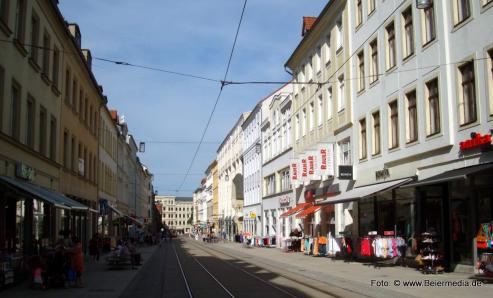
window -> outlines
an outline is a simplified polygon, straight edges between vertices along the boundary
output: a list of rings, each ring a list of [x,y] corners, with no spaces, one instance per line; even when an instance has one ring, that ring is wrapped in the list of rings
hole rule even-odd
[[[358,84],[359,86],[358,91],[361,91],[365,89],[365,78],[364,59],[364,52],[362,51],[357,55],[358,61]]]
[[[328,120],[332,119],[332,108],[333,104],[332,97],[332,87],[329,87],[327,90],[327,118]]]
[[[345,106],[345,85],[344,76],[340,76],[338,80],[338,112],[344,110]]]
[[[60,87],[59,86],[59,66],[60,54],[59,49],[55,46],[54,45],[53,56],[53,63],[52,76],[53,86],[56,88]]]
[[[17,0],[17,3],[15,13],[15,17],[14,38],[18,40],[22,43],[24,43],[25,26],[26,6],[26,0]]]
[[[76,144],[75,137],[76,136],[72,135],[71,140],[71,167],[72,171],[77,172],[78,158],[77,160],[76,149]]]
[[[440,132],[440,109],[439,98],[438,83],[438,79],[434,79],[426,83],[427,101],[427,130],[428,136],[436,134]]]
[[[412,7],[407,8],[402,14],[403,26],[403,43],[404,59],[405,59],[413,54],[414,54],[414,37],[413,26]]]
[[[331,36],[329,35],[327,35],[326,40],[324,46],[324,62],[327,66],[330,63],[331,59],[331,45],[330,40]]]
[[[45,108],[41,106],[40,110],[39,125],[39,153],[43,155],[44,156],[46,156],[47,145],[46,141],[47,135],[47,113]]]
[[[317,50],[314,56],[314,60],[313,62],[315,69],[316,75],[317,73],[318,75],[321,70],[321,65],[320,61],[321,57],[321,46],[317,47]]]
[[[89,109],[89,121],[88,125],[91,132],[93,128],[93,109],[92,104]]]
[[[378,52],[378,46],[376,38],[374,41],[370,43],[371,60],[370,75],[370,82],[372,83],[377,81],[378,79]]]
[[[35,120],[35,101],[33,97],[32,96],[28,96],[27,103],[27,116],[26,137],[26,144],[29,148],[34,149],[34,142]]]
[[[389,104],[390,118],[390,124],[389,139],[390,147],[388,148],[392,149],[397,148],[399,145],[399,134],[398,113],[398,106],[397,99]]]
[[[0,21],[3,21],[4,24],[8,24],[9,3],[10,0],[1,0],[0,3]]]
[[[19,140],[20,136],[20,127],[21,99],[21,89],[19,85],[15,82],[14,81],[12,86],[11,93],[11,110],[10,133],[13,139]]]
[[[373,155],[377,155],[381,153],[381,138],[380,119],[380,112],[376,112],[372,114],[373,122]]]
[[[367,157],[367,140],[366,119],[361,119],[359,123],[360,125],[360,159],[366,159]]]
[[[473,122],[477,121],[476,95],[475,85],[474,66],[474,62],[470,61],[462,65],[459,69],[461,76],[461,86],[462,92],[459,96],[460,125],[466,125]]]
[[[65,168],[68,168],[69,164],[69,136],[68,131],[64,131],[63,138],[63,164]]]
[[[275,174],[273,174],[265,178],[266,180],[266,195],[270,195],[274,193],[275,193]]]
[[[306,78],[308,81],[308,82],[312,81],[313,77],[313,69],[311,64],[313,60],[313,57],[310,57],[308,63],[306,63],[305,68]]]
[[[407,104],[407,143],[411,143],[417,141],[418,137],[418,120],[417,116],[416,95],[416,91],[414,90],[406,94]]]
[[[72,83],[72,87],[71,91],[72,91],[71,101],[70,103],[73,110],[77,109],[76,108],[77,102],[77,92],[78,90],[77,85],[77,81],[74,74]]]
[[[310,107],[309,124],[309,131],[313,131],[314,127],[314,115],[315,117],[314,108],[314,103],[312,102],[310,103]]]
[[[482,5],[485,6],[492,2],[493,2],[493,0],[482,0]]]
[[[45,77],[49,77],[50,59],[50,36],[45,32],[43,36],[43,65],[42,63],[43,69],[43,73],[47,76]]]
[[[393,68],[396,64],[396,55],[395,34],[395,27],[394,22],[392,22],[386,27],[387,43],[387,69],[389,69]]]
[[[322,95],[319,95],[318,100],[317,118],[317,122],[318,126],[321,126],[323,122],[323,100]]]
[[[361,25],[362,21],[363,8],[362,7],[362,0],[357,0],[356,7],[356,26],[359,27]]]
[[[302,132],[302,136],[305,136],[306,135],[306,131],[307,121],[306,109],[303,109],[302,112],[301,128]]]
[[[426,44],[434,40],[436,36],[435,25],[434,3],[432,1],[428,8],[423,9],[424,26],[422,34],[424,39],[424,44]]]
[[[39,18],[33,10],[32,14],[31,19],[30,44],[28,48],[30,53],[30,57],[32,61],[36,64],[38,64],[38,56],[39,28]]]
[[[352,164],[351,153],[351,147],[350,140],[346,140],[339,143],[340,157],[340,165],[350,165]]]
[[[337,22],[336,21],[337,33],[337,51],[339,51],[343,46],[343,29],[342,18],[339,18]]]
[[[65,83],[65,101],[69,106],[71,102],[70,96],[71,94],[71,81],[70,70],[68,69],[66,70]]]
[[[490,107],[489,114],[490,116],[493,115],[493,48],[488,51],[489,60],[487,62],[488,67],[487,74],[488,79],[487,80],[487,86],[489,94],[489,103]],[[0,84],[0,91],[2,90]],[[0,105],[1,103],[1,97],[0,99]],[[1,112],[1,107],[0,109],[0,114]],[[1,85],[1,80],[0,83]],[[0,119],[1,121],[1,116]]]
[[[50,122],[50,159],[53,159],[51,160],[56,161],[57,137],[57,124],[56,117],[55,119],[52,115]]]
[[[281,191],[286,191],[291,189],[291,184],[289,168],[286,168],[280,172],[281,182]]]
[[[455,0],[456,8],[456,24],[458,24],[464,21],[470,17],[470,5],[469,0]]]
[[[4,68],[0,66],[0,131],[2,131],[3,125],[3,106],[4,100],[5,76],[5,72]]]
[[[375,0],[368,0],[368,14],[371,14],[375,9]]]

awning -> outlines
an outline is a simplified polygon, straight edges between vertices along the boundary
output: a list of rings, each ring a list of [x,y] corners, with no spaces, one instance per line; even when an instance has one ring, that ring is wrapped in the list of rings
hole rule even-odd
[[[301,211],[310,205],[312,204],[308,203],[301,203],[299,204],[298,204],[281,215],[280,217],[287,217],[296,214],[296,213]]]
[[[144,225],[142,222],[137,219],[130,216],[127,216],[126,214],[127,219],[128,218],[135,223],[142,226]]]
[[[0,176],[0,182],[4,185],[15,190],[22,192],[29,196],[34,198],[39,199],[53,205],[58,208],[67,209],[71,209],[71,207],[68,203],[69,198],[66,197],[53,191],[31,183],[5,176]]]
[[[296,218],[305,218],[310,215],[316,212],[320,209],[321,209],[321,206],[317,205],[312,205],[300,212],[296,215]]]
[[[466,179],[468,175],[489,169],[493,168],[493,163],[489,163],[485,164],[477,165],[473,166],[465,167],[444,172],[435,176],[429,177],[429,178],[402,186],[402,188],[421,186],[440,183],[455,180]]]
[[[98,213],[98,210],[97,210],[90,208],[87,206],[72,199],[65,196],[62,197],[65,198],[66,204],[67,205],[73,210],[88,211],[95,213]]]
[[[409,182],[412,181],[412,178],[406,178],[402,179],[374,184],[355,188],[339,195],[317,203],[318,204],[332,204],[345,202],[357,200],[383,191],[390,190],[397,187]]]
[[[116,208],[108,204],[108,206],[107,204],[108,208],[120,216],[123,216],[124,215],[123,212],[122,212]]]

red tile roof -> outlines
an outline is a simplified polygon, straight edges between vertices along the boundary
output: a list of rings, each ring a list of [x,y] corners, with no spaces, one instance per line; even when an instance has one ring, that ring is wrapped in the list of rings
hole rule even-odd
[[[117,121],[118,115],[116,110],[110,110],[110,112],[112,120]]]
[[[311,29],[317,18],[315,17],[305,17],[307,16],[303,17],[302,35],[303,36]]]

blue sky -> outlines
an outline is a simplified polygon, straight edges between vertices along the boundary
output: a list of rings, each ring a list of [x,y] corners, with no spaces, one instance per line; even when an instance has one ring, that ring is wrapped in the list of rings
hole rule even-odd
[[[82,47],[90,49],[94,57],[110,59],[218,79],[223,78],[244,0],[118,0],[60,0],[60,8],[66,20],[79,24],[82,35]],[[93,70],[108,99],[110,109],[117,109],[120,115],[125,115],[130,130],[137,142],[146,141],[146,152],[139,156],[155,175],[153,184],[160,194],[173,194],[190,197],[200,183],[200,175],[215,158],[219,144],[203,144],[195,162],[180,192],[176,192],[185,175],[161,175],[168,173],[185,174],[198,144],[158,144],[151,141],[199,141],[220,87],[219,83],[186,78],[164,73],[116,65],[94,60]],[[247,6],[227,80],[242,81],[286,81],[291,78],[284,70],[284,64],[301,40],[301,24],[303,16],[318,16],[328,0],[249,0]],[[238,85],[225,88],[205,138],[206,141],[222,141],[242,112],[251,110],[257,102],[280,86],[272,85]]]

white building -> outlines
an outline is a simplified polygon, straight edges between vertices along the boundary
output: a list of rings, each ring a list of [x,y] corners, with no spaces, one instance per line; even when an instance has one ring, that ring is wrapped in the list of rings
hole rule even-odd
[[[167,228],[171,230],[175,230],[179,234],[189,234],[192,230],[192,223],[191,219],[193,211],[193,197],[177,197],[169,195],[161,195],[155,197],[155,202],[161,204],[162,208],[162,222]]]
[[[243,189],[244,193],[243,212],[243,232],[246,232],[253,236],[259,236],[262,234],[261,223],[261,216],[262,180],[261,176],[262,160],[261,133],[260,124],[261,126],[262,113],[270,103],[270,96],[259,102],[242,124],[243,136]]]
[[[242,217],[243,197],[243,163],[242,159],[243,151],[243,131],[241,127],[243,123],[250,113],[246,112],[241,115],[236,123],[225,138],[217,151],[218,170],[219,182],[218,193],[219,231],[226,234],[230,239],[243,230],[241,218]]]
[[[286,84],[271,94],[268,98],[264,100],[265,104],[262,108],[261,135],[261,142],[263,150],[262,161],[262,210],[261,214],[262,218],[262,234],[264,238],[268,238],[268,244],[280,247],[283,243],[284,238],[289,236],[291,230],[295,224],[292,217],[281,217],[282,214],[292,207],[295,203],[292,189],[290,171],[290,162],[292,158],[291,111],[293,84]]]

